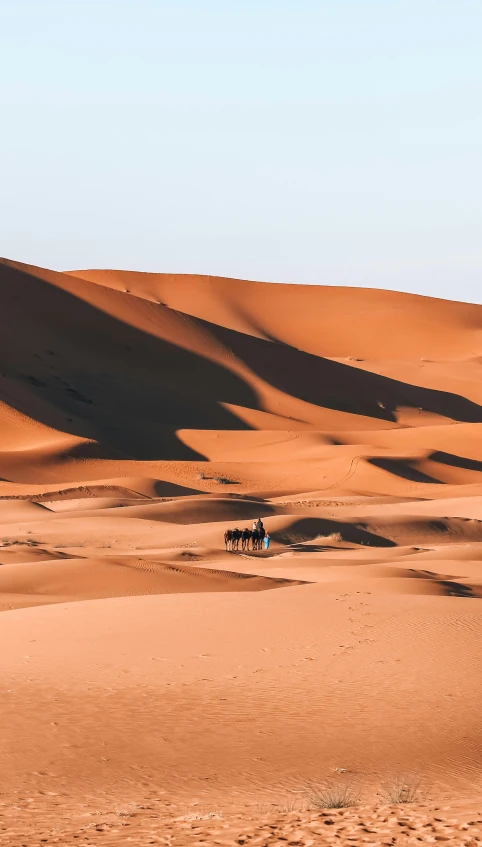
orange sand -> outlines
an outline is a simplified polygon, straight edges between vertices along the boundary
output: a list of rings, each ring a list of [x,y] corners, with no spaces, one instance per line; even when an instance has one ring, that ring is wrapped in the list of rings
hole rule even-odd
[[[4,349],[0,380],[0,617],[2,699],[0,844],[110,842],[255,844],[396,843],[445,840],[472,845],[480,834],[482,732],[480,727],[482,604],[482,307],[374,290],[275,285],[216,278],[108,271],[54,272],[4,260],[0,264],[0,294]],[[332,815],[330,825],[307,801],[306,786],[342,780],[356,787],[362,806]],[[224,552],[224,528],[248,526],[260,515],[273,538],[269,552]],[[421,780],[416,805],[386,808],[382,784],[415,774]]]

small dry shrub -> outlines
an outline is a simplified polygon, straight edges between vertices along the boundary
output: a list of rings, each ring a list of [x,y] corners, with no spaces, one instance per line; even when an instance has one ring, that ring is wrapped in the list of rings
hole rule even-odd
[[[381,794],[388,803],[393,804],[415,803],[419,797],[419,790],[421,778],[415,775],[397,775],[387,780],[381,787]]]
[[[325,540],[328,541],[339,542],[343,541],[342,533],[338,532],[333,532],[328,535],[320,538],[321,541]]]
[[[305,792],[308,801],[311,806],[317,809],[336,809],[352,807],[358,804],[360,799],[359,794],[356,788],[352,783],[346,782],[326,782],[320,784],[312,783],[308,785]]]
[[[139,805],[133,802],[128,802],[123,805],[116,805],[115,814],[122,817],[132,817],[136,816]]]
[[[0,542],[0,547],[6,547],[20,545],[32,546],[34,547],[39,545],[41,543],[37,540],[32,538],[28,538],[23,540],[13,539],[2,539]]]
[[[297,797],[287,796],[277,805],[278,810],[282,813],[289,813],[303,811],[303,801]]]

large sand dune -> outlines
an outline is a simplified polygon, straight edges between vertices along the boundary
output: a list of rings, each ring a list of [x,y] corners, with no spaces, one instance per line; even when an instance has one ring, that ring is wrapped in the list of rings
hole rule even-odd
[[[2,640],[2,719],[0,789],[5,799],[5,844],[27,843],[11,809],[35,810],[28,843],[91,837],[82,815],[102,816],[95,833],[114,843],[120,831],[108,817],[127,805],[137,844],[159,837],[149,821],[162,818],[172,844],[195,843],[196,809],[231,817],[229,827],[202,822],[204,843],[234,843],[327,843],[303,804],[308,783],[348,779],[371,809],[332,824],[339,843],[365,835],[368,816],[381,844],[405,823],[373,809],[385,781],[412,773],[422,777],[419,799],[427,805],[464,802],[473,811],[481,785],[482,469],[482,307],[374,290],[278,285],[205,277],[109,271],[59,273],[4,260],[0,264],[0,305],[3,321],[0,381],[0,636]],[[478,823],[465,830],[462,811],[436,813],[417,806],[412,833],[428,826],[430,838],[473,844]],[[268,551],[225,552],[225,528],[249,526],[261,516],[273,539]],[[286,810],[299,801],[298,819]]]

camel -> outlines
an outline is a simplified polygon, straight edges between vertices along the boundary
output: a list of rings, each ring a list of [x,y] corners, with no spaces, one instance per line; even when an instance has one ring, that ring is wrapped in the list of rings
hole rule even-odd
[[[252,550],[261,550],[263,541],[265,535],[265,531],[263,527],[263,529],[259,529],[253,530],[251,534],[252,542]]]
[[[239,528],[235,528],[232,532],[232,548],[234,551],[238,551],[239,547],[239,542],[242,538],[242,532]]]
[[[252,537],[252,531],[247,528],[245,528],[242,533],[242,550],[250,549],[249,548],[249,543]]]
[[[224,534],[224,538],[225,546],[227,552],[230,552],[232,548],[233,536],[233,532],[231,529],[227,529]]]

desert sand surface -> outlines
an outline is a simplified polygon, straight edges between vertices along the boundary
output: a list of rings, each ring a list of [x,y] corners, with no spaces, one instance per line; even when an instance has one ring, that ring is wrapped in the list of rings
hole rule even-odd
[[[93,843],[184,844],[478,844],[482,838],[482,307],[378,290],[279,285],[209,277],[94,270],[60,273],[1,259],[2,361],[0,376],[0,588],[1,696],[0,844],[17,845]],[[226,552],[224,529],[250,526],[259,516],[272,537],[269,550]],[[351,799],[347,808],[326,808],[328,795]]]

